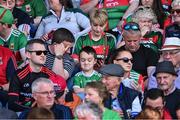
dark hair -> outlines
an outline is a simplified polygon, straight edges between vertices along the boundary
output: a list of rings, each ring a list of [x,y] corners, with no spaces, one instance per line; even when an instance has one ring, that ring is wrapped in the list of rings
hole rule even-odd
[[[32,49],[33,44],[37,43],[40,44],[45,45],[45,42],[41,39],[32,39],[28,41],[26,45],[25,50],[28,51]]]
[[[154,100],[155,100],[160,97],[161,97],[164,103],[165,97],[163,91],[157,88],[153,88],[149,90],[148,90],[146,94],[145,93],[145,97],[144,102],[146,102],[147,98]]]
[[[84,87],[87,88],[92,88],[96,90],[101,98],[103,99],[103,103],[105,103],[105,101],[109,98],[109,94],[105,85],[100,81],[95,81],[91,82],[87,83],[88,84]]]
[[[96,60],[97,55],[95,50],[91,47],[90,46],[86,46],[84,47],[80,50],[79,57],[82,52],[86,52],[88,54],[92,54]]]
[[[121,49],[123,48],[117,48],[119,49],[115,49],[112,53],[112,54],[110,58],[110,62],[113,63],[113,59],[114,61],[120,53],[125,52],[129,52],[130,54],[130,51],[126,50]]]
[[[152,7],[151,7],[155,14],[156,14],[157,18],[159,24],[161,29],[165,28],[164,27],[164,21],[166,17],[166,15],[163,9],[162,3],[161,0],[153,0],[153,2]],[[141,0],[140,1],[139,5],[143,5],[142,4]]]
[[[61,42],[66,41],[72,43],[76,40],[75,39],[72,33],[67,29],[63,28],[60,28],[56,30],[53,34],[52,40],[52,44],[55,43],[63,43]]]
[[[34,107],[36,108],[32,108],[28,114],[27,117],[27,119],[54,119],[55,118],[53,112],[45,108],[44,108]]]

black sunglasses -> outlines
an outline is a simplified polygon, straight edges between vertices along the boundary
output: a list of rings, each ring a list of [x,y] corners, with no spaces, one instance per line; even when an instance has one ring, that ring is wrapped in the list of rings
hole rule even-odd
[[[35,52],[37,56],[39,56],[43,53],[45,55],[47,55],[48,51],[42,51],[38,50],[40,51],[27,51],[30,52]]]
[[[121,60],[126,63],[128,63],[130,61],[132,64],[133,60],[134,59],[130,59],[126,57],[122,58],[116,59],[114,60],[119,61]]]
[[[178,15],[180,13],[180,9],[172,9],[171,12],[171,14],[174,14],[176,12]]]
[[[128,23],[124,25],[123,29],[126,30],[134,30],[135,31],[140,30],[139,27],[139,25],[135,23]]]

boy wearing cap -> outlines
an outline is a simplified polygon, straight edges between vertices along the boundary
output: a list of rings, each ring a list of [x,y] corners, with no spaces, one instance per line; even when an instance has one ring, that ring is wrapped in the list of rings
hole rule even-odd
[[[140,93],[139,92],[132,89],[124,86],[121,82],[124,75],[124,70],[120,65],[116,64],[109,64],[100,68],[99,72],[103,75],[102,77],[102,81],[105,85],[107,89],[110,93],[111,95],[107,102],[106,100],[105,106],[109,108],[119,112],[120,115],[126,119],[130,119],[135,117],[140,111],[141,113],[141,108],[140,99],[139,100]]]
[[[84,94],[84,88],[88,82],[95,81],[97,81],[101,79],[101,74],[100,74],[96,71],[94,70],[94,66],[96,63],[96,52],[92,47],[88,46],[87,46],[83,48],[82,49],[80,52],[79,58],[80,64],[82,71],[78,72],[74,77],[73,79],[74,83],[73,90],[74,88],[75,93],[79,95],[80,94]],[[82,98],[83,100],[83,97]]]
[[[11,11],[2,7],[0,7],[0,45],[2,45],[9,48],[14,52],[16,59],[18,62],[22,60],[25,60],[26,59],[25,52],[25,46],[27,42],[27,39],[23,33],[15,29],[13,29],[12,24],[13,26],[14,20],[13,16],[11,12]]]
[[[154,75],[156,78],[158,85],[158,86],[163,92],[165,96],[165,100],[166,102],[165,106],[169,111],[173,119],[177,119],[176,112],[176,106],[180,104],[180,90],[176,88],[174,84],[174,80],[176,79],[177,75],[177,74],[174,69],[174,67],[172,63],[173,62],[167,61],[162,61],[164,62],[159,62],[157,65]]]

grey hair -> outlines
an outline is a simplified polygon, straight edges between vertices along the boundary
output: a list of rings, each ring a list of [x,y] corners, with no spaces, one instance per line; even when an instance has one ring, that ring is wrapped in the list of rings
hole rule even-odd
[[[171,7],[180,6],[180,0],[173,0],[172,4],[171,2]]]
[[[147,8],[142,6],[141,5],[133,15],[132,18],[133,23],[134,22],[139,23],[140,18],[145,18],[152,19],[153,24],[157,23],[157,17],[154,12],[151,8]]]
[[[81,116],[89,116],[90,114],[94,116],[93,120],[94,119],[97,120],[98,119],[102,119],[102,116],[103,112],[101,108],[96,104],[92,102],[88,101],[88,102],[83,103],[76,107],[75,112],[75,116],[78,116],[79,113]]]
[[[53,86],[53,82],[50,80],[46,78],[41,77],[37,79],[32,83],[31,87],[32,91],[32,93],[37,92],[39,88],[39,84],[41,83],[52,84]]]

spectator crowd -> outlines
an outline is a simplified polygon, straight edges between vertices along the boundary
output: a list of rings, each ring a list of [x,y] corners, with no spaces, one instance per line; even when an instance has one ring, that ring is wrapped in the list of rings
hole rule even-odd
[[[180,119],[180,0],[0,0],[0,119],[63,119],[90,120],[94,119],[99,120],[143,119],[152,119],[156,120],[163,119]]]

